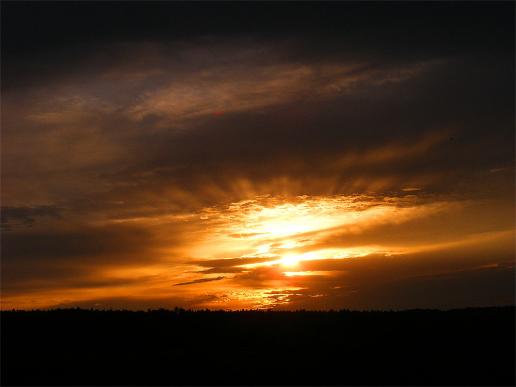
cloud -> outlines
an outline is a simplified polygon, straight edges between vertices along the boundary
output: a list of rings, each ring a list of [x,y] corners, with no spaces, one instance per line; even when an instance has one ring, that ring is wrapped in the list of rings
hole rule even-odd
[[[214,281],[219,281],[225,278],[224,276],[217,276],[219,277],[211,278],[203,278],[187,282],[178,283],[173,286],[181,286],[194,284],[207,282]]]
[[[214,8],[191,5],[155,5],[176,21],[164,23],[145,7],[145,17],[127,9],[124,16],[150,28],[145,34],[112,14],[118,12],[109,6],[90,20],[118,20],[84,37],[74,22],[67,26],[69,39],[60,39],[52,28],[27,36],[43,20],[53,27],[74,19],[55,18],[55,12],[35,4],[31,6],[49,17],[40,19],[13,4],[7,6],[7,38],[2,59],[2,197],[2,275],[9,303],[33,300],[35,305],[58,305],[104,298],[108,288],[116,305],[170,304],[167,300],[228,307],[254,306],[278,305],[337,305],[343,297],[357,307],[371,304],[373,297],[352,303],[353,290],[342,285],[355,283],[358,291],[365,293],[367,272],[375,279],[405,281],[412,275],[432,275],[426,264],[439,266],[439,274],[504,262],[509,255],[505,238],[501,251],[487,236],[514,230],[514,48],[512,6],[473,7],[465,15],[462,7],[450,6],[444,14],[440,6],[425,5],[424,18],[418,7],[373,7],[338,3],[292,8],[286,4],[273,10],[266,5],[237,6],[220,20],[212,20]],[[303,257],[296,270],[276,265],[288,253]],[[471,238],[478,238],[487,249],[469,249]],[[290,214],[287,218],[268,216],[278,207]],[[285,276],[284,271],[310,271],[304,276]],[[62,4],[67,13],[77,16],[77,10]],[[362,28],[373,19],[375,30]],[[93,12],[84,4],[79,12]],[[129,301],[128,292],[141,301]],[[79,295],[86,288],[92,295]]]
[[[49,206],[19,207],[12,207],[6,206],[1,208],[2,220],[2,228],[5,230],[9,230],[15,227],[30,227],[35,222],[37,217],[42,217],[61,218],[61,213],[62,209],[51,205]]]
[[[295,295],[290,296],[290,301],[285,308],[292,309],[300,308],[309,309],[395,309],[435,308],[442,309],[460,308],[464,305],[474,306],[501,305],[510,305],[514,303],[514,294],[508,290],[514,288],[514,267],[502,265],[498,267],[472,269],[451,273],[404,278],[393,278],[388,282],[374,282],[357,285],[346,285],[346,281],[351,275],[342,276],[333,288],[324,286],[318,289],[311,288],[297,291]],[[322,296],[314,299],[313,294],[322,294]],[[286,306],[278,305],[279,310]],[[331,281],[324,284],[331,285]]]
[[[8,93],[3,98],[4,116],[3,155],[4,196],[11,205],[68,201],[88,200],[102,203],[100,196],[112,196],[118,202],[121,194],[134,197],[151,196],[157,191],[179,195],[202,201],[209,184],[223,192],[238,180],[248,180],[259,186],[271,186],[273,181],[284,179],[305,187],[304,179],[341,193],[374,190],[388,190],[401,185],[444,190],[467,179],[473,163],[479,171],[498,168],[513,156],[510,145],[511,127],[510,88],[504,87],[511,72],[504,67],[495,75],[485,77],[485,71],[493,66],[488,57],[473,67],[464,59],[449,58],[406,63],[402,65],[361,63],[351,59],[289,60],[276,53],[284,48],[251,40],[243,55],[238,40],[231,44],[216,39],[208,44],[201,42],[180,45],[176,53],[160,44],[119,48],[124,61],[112,62],[108,70],[99,66],[95,77],[67,79],[52,86],[52,92],[39,88],[25,90],[24,94]],[[479,147],[479,138],[484,138],[482,127],[491,125],[493,113],[497,118],[497,134],[489,137],[490,145]],[[146,69],[139,56],[151,54],[153,71]],[[135,73],[149,75],[137,82],[122,75]],[[226,56],[242,55],[242,62],[235,64],[227,63]],[[127,68],[124,64],[130,57],[138,69]],[[212,111],[225,111],[224,116],[214,117]],[[448,85],[447,94],[442,94],[442,84]],[[477,86],[471,87],[470,78],[476,78]],[[105,74],[120,75],[121,81]],[[505,181],[492,175],[491,180]]]
[[[419,75],[435,63],[421,63],[403,68],[398,68],[395,77],[392,69],[377,68],[351,63],[329,65],[311,64],[304,65],[294,64],[276,64],[267,66],[254,64],[256,58],[250,57],[250,62],[244,65],[241,61],[232,69],[226,64],[222,67],[214,67],[196,72],[180,79],[175,79],[167,86],[145,93],[138,104],[129,108],[129,113],[132,118],[140,121],[150,117],[161,127],[168,127],[179,124],[187,125],[193,118],[213,115],[218,112],[233,113],[265,109],[272,106],[296,103],[304,103],[313,99],[326,99],[353,92],[357,88],[380,86],[385,83],[401,82]]]

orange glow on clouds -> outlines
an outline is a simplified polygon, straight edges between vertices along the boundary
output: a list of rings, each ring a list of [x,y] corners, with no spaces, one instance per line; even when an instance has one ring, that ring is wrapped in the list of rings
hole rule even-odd
[[[463,211],[469,202],[440,201],[412,195],[387,197],[370,195],[332,196],[261,196],[220,206],[207,207],[196,213],[126,219],[123,223],[142,223],[157,230],[163,239],[167,237],[167,227],[188,226],[189,243],[162,242],[155,251],[163,257],[153,264],[108,267],[97,273],[98,277],[121,285],[110,285],[110,294],[115,297],[130,296],[144,305],[149,296],[166,305],[183,300],[200,307],[221,308],[225,309],[287,307],[296,299],[303,297],[322,299],[327,296],[324,291],[309,292],[313,286],[327,282],[330,289],[344,291],[348,277],[344,262],[369,262],[372,256],[387,262],[394,257],[401,257],[453,248],[467,248],[492,243],[502,243],[513,234],[506,232],[471,236],[449,233],[446,240],[440,242],[424,235],[418,240],[399,242],[386,240],[381,230],[395,229],[405,232],[420,223],[433,222],[440,217]],[[102,299],[106,290],[100,286],[80,291],[74,288],[51,290],[33,295],[30,302],[23,296],[4,298],[4,306],[44,307],[69,302],[85,302],[93,297]],[[191,258],[176,260],[177,253]]]
[[[315,58],[311,42],[305,56],[297,57],[299,46],[289,39],[282,42],[212,39],[178,43],[140,42],[109,46],[116,55],[85,58],[84,65],[54,74],[20,78],[23,86],[2,92],[2,224],[2,308],[67,306],[128,307],[256,308],[425,307],[430,294],[436,294],[433,306],[448,306],[448,300],[457,300],[455,305],[506,303],[509,293],[498,284],[513,281],[514,241],[514,170],[513,117],[510,113],[511,76],[498,78],[500,61],[496,55],[489,59],[483,54],[463,61],[456,55],[381,61],[375,56],[349,54]],[[445,95],[436,79],[453,79],[453,87]],[[454,289],[459,295],[442,297],[440,289]]]

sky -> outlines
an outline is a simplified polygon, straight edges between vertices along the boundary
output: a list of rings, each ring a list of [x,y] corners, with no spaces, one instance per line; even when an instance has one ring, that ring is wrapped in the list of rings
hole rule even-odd
[[[2,2],[1,169],[2,214],[1,309],[70,307],[146,309],[151,308],[267,309],[286,310],[451,308],[515,304],[514,143],[514,2],[293,3],[65,2]]]

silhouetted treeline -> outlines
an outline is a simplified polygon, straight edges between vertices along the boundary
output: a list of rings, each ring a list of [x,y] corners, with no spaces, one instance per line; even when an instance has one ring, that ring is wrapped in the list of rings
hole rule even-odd
[[[515,385],[515,307],[499,307],[444,311],[418,310],[398,312],[355,312],[349,311],[327,312],[262,312],[254,311],[226,312],[218,311],[154,310],[145,312],[66,309],[47,311],[9,311],[1,313],[2,365],[2,385],[350,385]]]

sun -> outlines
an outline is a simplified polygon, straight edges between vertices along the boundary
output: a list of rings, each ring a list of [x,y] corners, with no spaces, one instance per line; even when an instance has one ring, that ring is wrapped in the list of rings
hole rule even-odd
[[[298,255],[294,255],[291,254],[283,256],[280,260],[280,264],[283,266],[290,267],[297,266],[300,260],[300,258]]]

